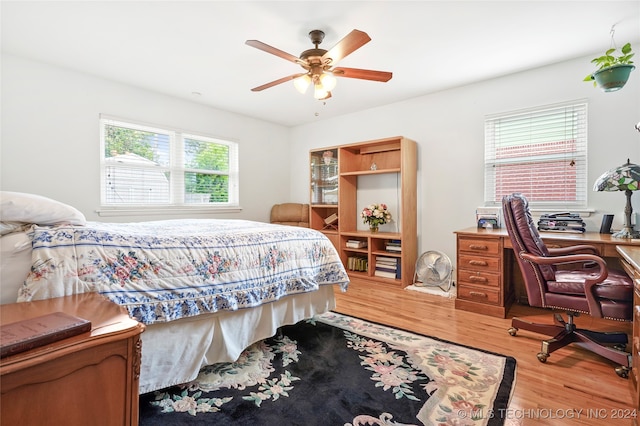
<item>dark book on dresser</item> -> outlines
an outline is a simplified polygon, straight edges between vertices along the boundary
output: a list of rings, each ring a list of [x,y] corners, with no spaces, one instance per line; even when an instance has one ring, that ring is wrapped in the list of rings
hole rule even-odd
[[[52,313],[4,325],[0,329],[0,359],[8,356],[52,343],[64,339],[87,332],[91,330],[91,321],[60,312]]]

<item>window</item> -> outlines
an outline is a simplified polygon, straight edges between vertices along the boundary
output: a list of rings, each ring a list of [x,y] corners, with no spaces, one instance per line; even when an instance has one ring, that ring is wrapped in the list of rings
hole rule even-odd
[[[133,206],[144,207],[183,206],[208,206],[227,207],[238,206],[238,148],[236,143],[198,135],[188,134],[181,131],[132,123],[101,117],[100,121],[101,135],[101,199],[104,206],[116,207]]]
[[[485,202],[487,206],[499,205],[504,195],[520,192],[526,196],[532,206],[548,208],[586,207],[587,175],[587,103],[581,102],[546,106],[534,109],[490,116],[485,119]]]

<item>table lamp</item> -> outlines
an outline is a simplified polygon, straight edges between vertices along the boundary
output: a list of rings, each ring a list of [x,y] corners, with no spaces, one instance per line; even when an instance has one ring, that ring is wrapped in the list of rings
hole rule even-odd
[[[596,181],[593,189],[596,191],[625,191],[627,201],[625,209],[625,224],[621,230],[613,234],[613,237],[624,238],[640,238],[640,233],[633,229],[631,220],[632,210],[631,198],[632,192],[638,190],[640,185],[640,166],[630,163],[629,158],[626,164],[610,170],[601,175]]]

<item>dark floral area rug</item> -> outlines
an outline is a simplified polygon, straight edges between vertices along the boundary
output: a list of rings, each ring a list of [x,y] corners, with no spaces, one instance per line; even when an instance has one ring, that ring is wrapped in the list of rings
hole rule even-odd
[[[345,426],[380,425],[501,425],[504,421],[494,414],[506,410],[515,380],[516,359],[419,335],[334,313],[327,313],[309,320],[281,328],[278,335],[250,346],[235,363],[223,363],[204,367],[196,380],[190,383],[142,395],[140,399],[140,425],[328,425]]]

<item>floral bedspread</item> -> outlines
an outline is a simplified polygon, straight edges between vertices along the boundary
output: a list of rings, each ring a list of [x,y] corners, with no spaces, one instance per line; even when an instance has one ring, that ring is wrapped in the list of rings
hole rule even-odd
[[[127,309],[132,317],[146,324],[169,321],[211,312],[248,308],[277,300],[284,296],[317,290],[320,285],[340,284],[346,290],[348,277],[333,245],[321,232],[309,229],[242,220],[183,219],[132,223],[112,223],[90,222],[85,226],[33,226],[29,234],[32,238],[32,268],[20,290],[18,301],[28,301],[93,291],[100,293]]]

